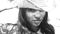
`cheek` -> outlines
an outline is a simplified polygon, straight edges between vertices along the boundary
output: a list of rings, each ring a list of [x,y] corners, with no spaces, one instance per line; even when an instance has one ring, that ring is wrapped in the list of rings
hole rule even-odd
[[[31,13],[27,13],[28,18],[29,17],[32,17],[34,15]]]
[[[41,17],[44,17],[45,13],[41,13]]]
[[[26,13],[27,17],[27,19],[32,20],[34,17],[32,13]]]

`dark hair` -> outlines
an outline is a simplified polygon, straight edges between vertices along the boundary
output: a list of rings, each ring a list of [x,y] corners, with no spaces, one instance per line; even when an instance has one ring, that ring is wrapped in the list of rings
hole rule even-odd
[[[42,22],[41,23],[38,27],[40,27],[42,33],[49,34],[55,34],[54,29],[54,27],[50,24],[47,23],[48,17],[48,13],[47,11]],[[19,19],[21,23],[24,27],[26,27],[31,31],[32,31],[31,26],[28,22],[27,24],[28,21],[26,19],[25,13],[27,9],[33,10],[35,9],[29,8],[20,8],[19,13]]]

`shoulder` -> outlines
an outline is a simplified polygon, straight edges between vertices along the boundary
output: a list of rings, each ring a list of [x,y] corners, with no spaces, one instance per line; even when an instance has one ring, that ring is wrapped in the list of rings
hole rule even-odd
[[[49,26],[46,30],[48,31],[48,34],[55,34],[55,32],[54,28],[50,23]]]
[[[54,27],[50,24],[49,23],[50,28],[54,31]]]

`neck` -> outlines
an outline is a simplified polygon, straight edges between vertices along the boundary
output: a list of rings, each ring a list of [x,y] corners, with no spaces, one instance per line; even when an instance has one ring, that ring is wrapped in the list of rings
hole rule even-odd
[[[33,32],[37,32],[40,28],[35,26],[31,26],[31,28]]]
[[[40,30],[40,29],[36,32],[29,31],[28,28],[23,27],[24,30],[32,34],[42,34]],[[33,30],[36,30],[38,28],[34,28],[33,26]]]

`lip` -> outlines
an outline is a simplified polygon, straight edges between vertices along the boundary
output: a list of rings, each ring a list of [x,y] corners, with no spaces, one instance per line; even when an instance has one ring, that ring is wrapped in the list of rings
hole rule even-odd
[[[42,21],[40,20],[33,20],[33,22],[34,22],[38,23]]]
[[[33,20],[33,24],[38,25],[41,23],[41,20]]]
[[[42,21],[40,20],[31,20],[34,21]]]
[[[33,22],[37,23],[41,22],[41,20],[33,20]]]

